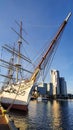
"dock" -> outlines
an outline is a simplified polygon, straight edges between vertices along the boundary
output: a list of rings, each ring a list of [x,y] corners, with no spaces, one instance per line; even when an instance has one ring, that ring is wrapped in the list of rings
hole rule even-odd
[[[18,127],[17,129],[14,123],[14,121],[9,118],[8,114],[3,113],[4,110],[2,106],[0,104],[0,130],[18,130]]]

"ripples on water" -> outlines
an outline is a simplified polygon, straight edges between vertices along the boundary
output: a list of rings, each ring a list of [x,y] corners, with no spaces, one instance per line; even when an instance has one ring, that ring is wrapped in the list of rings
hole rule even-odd
[[[73,130],[73,101],[49,101],[45,102],[45,101],[43,102],[31,101],[29,105],[29,109],[28,113],[25,114],[20,112],[21,113],[17,112],[10,112],[11,117],[14,119],[15,125],[19,128],[21,129],[19,130]]]

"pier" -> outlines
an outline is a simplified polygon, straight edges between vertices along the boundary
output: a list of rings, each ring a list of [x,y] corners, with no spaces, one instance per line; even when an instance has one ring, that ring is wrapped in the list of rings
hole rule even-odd
[[[8,115],[6,114],[5,113],[5,112],[2,106],[0,104],[0,130],[18,130],[18,128],[16,128],[15,124],[14,126],[14,121],[10,119]]]

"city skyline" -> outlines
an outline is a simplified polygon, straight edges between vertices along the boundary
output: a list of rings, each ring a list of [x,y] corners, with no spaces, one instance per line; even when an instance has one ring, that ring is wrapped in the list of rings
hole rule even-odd
[[[59,99],[60,98],[68,97],[69,94],[71,94],[67,92],[67,87],[65,79],[65,77],[61,76],[60,77],[60,73],[59,70],[51,70],[50,75],[50,82],[48,83],[44,82],[40,82],[38,85],[34,85],[37,86],[37,90],[35,86],[35,90],[36,90],[42,95],[46,96],[47,93],[47,96],[51,96],[51,99],[53,95],[54,99],[57,95]]]
[[[0,49],[3,43],[8,43],[12,44],[18,40],[18,36],[11,30],[11,27],[15,28],[16,31],[18,29],[16,24],[14,20],[18,21],[18,24],[21,20],[23,23],[23,27],[27,33],[23,33],[23,37],[29,42],[29,50],[26,52],[30,52],[28,53],[31,54],[32,59],[37,55],[39,50],[45,45],[46,47],[46,42],[53,37],[58,28],[61,24],[68,14],[70,12],[72,12],[73,14],[73,9],[72,4],[73,6],[73,2],[72,0],[68,1],[64,0],[60,1],[56,0],[33,0],[10,0],[4,1],[6,0],[0,0]],[[58,48],[51,66],[49,71],[52,69],[55,69],[60,71],[60,73],[65,79],[67,83],[67,86],[68,92],[73,94],[73,88],[72,90],[73,82],[73,72],[72,68],[73,64],[73,38],[72,34],[73,30],[73,15],[72,15],[67,24],[63,34]],[[49,72],[46,78],[46,81],[49,82]],[[26,43],[25,46],[26,48]],[[0,51],[1,52],[1,48]],[[0,54],[1,56],[1,53]]]
[[[51,70],[51,81],[53,89],[53,95],[62,95],[67,96],[68,92],[67,91],[67,87],[66,82],[64,77],[60,76],[60,74],[59,70]]]

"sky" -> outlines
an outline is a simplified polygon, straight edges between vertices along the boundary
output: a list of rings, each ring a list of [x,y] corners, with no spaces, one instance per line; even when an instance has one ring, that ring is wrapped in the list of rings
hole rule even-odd
[[[67,24],[61,39],[60,43],[53,61],[50,69],[55,69],[60,71],[60,76],[65,78],[67,85],[68,93],[72,93],[73,95],[73,0],[0,0],[0,52],[1,50],[1,46],[6,43],[11,44],[17,41],[18,37],[11,29],[11,27],[18,31],[18,27],[15,22],[16,21],[20,22],[21,20],[23,23],[23,27],[27,33],[24,33],[23,36],[24,37],[26,38],[30,45],[29,45],[32,50],[32,52],[30,48],[27,52],[31,53],[32,57],[36,57],[34,56],[37,55],[39,50],[44,46],[47,40],[52,38],[57,30],[57,29],[59,26],[63,21],[65,19],[69,12],[72,12],[72,14]],[[46,78],[46,82],[49,82],[49,76],[50,72],[48,72],[48,74]],[[26,44],[25,45],[26,47]]]

